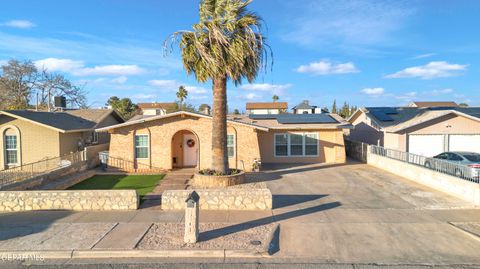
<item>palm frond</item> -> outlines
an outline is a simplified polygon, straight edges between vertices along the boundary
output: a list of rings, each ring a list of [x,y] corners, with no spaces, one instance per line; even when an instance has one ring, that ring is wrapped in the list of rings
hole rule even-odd
[[[181,53],[184,67],[188,74],[195,74],[197,80],[203,82],[216,77],[226,77],[236,84],[240,84],[244,78],[252,83],[261,70],[267,71],[268,65],[273,66],[273,53],[262,32],[263,21],[261,17],[247,9],[252,0],[201,0],[200,7],[200,21],[192,26],[193,30],[184,30],[175,32],[164,41],[164,51],[167,55],[172,52],[174,44],[178,44]]]

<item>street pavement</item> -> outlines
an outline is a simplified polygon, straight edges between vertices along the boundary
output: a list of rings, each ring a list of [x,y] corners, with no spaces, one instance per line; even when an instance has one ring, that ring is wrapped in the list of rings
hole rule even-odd
[[[239,258],[227,257],[201,260],[177,259],[77,260],[41,261],[27,260],[22,263],[12,260],[0,262],[0,266],[9,266],[30,264],[46,268],[65,268],[57,266],[70,266],[74,268],[92,268],[99,262],[122,268],[155,268],[147,267],[166,263],[171,266],[158,268],[222,268],[225,264],[244,268],[337,268],[358,268],[362,265],[387,265],[418,266],[423,269],[425,265],[454,266],[461,268],[480,268],[480,208],[456,198],[364,164],[350,163],[345,165],[276,166],[253,177],[257,180],[265,181],[274,195],[273,209],[265,211],[202,211],[200,221],[239,224],[262,225],[266,223],[279,223],[278,249],[269,258]],[[57,211],[10,213],[0,214],[0,250],[114,249],[133,249],[153,222],[183,222],[183,212],[152,210],[147,208],[138,211],[118,212],[75,212]]]

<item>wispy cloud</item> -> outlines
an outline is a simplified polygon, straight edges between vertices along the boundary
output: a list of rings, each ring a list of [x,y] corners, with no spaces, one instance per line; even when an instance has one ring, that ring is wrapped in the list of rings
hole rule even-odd
[[[142,74],[147,71],[143,69],[136,65],[109,65],[90,67],[86,67],[84,62],[75,60],[67,59],[49,58],[44,59],[35,61],[35,65],[39,68],[45,69],[52,72],[62,72],[69,73],[75,76],[117,76],[138,75]]]
[[[128,78],[129,77],[123,76],[119,76],[121,77],[114,78],[110,80],[112,83],[123,84],[126,82],[127,82]]]
[[[42,59],[50,57],[54,57],[60,59],[81,59],[86,62],[92,63],[99,65],[110,64],[113,58],[117,62],[127,65],[136,65],[148,68],[150,70],[159,70],[157,75],[164,75],[173,70],[181,70],[182,65],[179,59],[174,57],[165,57],[161,48],[158,48],[158,44],[150,44],[146,41],[139,44],[137,42],[121,40],[108,40],[96,37],[86,37],[73,40],[66,38],[59,39],[46,37],[28,37],[0,32],[0,44],[2,44],[2,48],[0,52],[0,57],[10,57],[10,55],[22,55],[22,58],[29,59]]]
[[[14,28],[25,29],[35,27],[36,25],[32,22],[28,20],[12,20],[0,24],[0,25]]]
[[[177,90],[177,89],[181,84],[178,82],[174,80],[151,80],[147,82],[149,85],[162,89],[173,90]]]
[[[384,94],[385,91],[384,88],[376,87],[378,88],[365,88],[360,91],[363,93],[372,96],[376,96]]]
[[[240,99],[249,101],[261,99],[262,97],[261,95],[254,93],[247,93],[249,94],[241,95],[239,97]]]
[[[123,76],[119,76],[121,77],[111,78],[113,79],[103,77],[94,79],[83,79],[76,81],[77,83],[82,84],[92,84],[104,86],[104,85],[115,84],[123,84],[127,82],[128,78],[129,77]]]
[[[421,66],[417,66],[406,68],[398,72],[385,76],[387,78],[412,78],[431,79],[445,77],[449,77],[461,74],[461,70],[462,71],[466,70],[468,65],[455,64],[451,64],[445,61],[432,61],[425,65]]]
[[[411,58],[413,59],[422,59],[431,57],[437,55],[436,53],[426,53],[424,54],[417,55],[413,57]]]
[[[151,100],[157,98],[157,96],[158,95],[152,94],[138,93],[140,94],[136,94],[131,97],[138,100],[147,100],[145,99]]]
[[[433,90],[429,92],[428,93],[432,95],[439,95],[450,94],[454,92],[454,90],[450,88],[446,88],[444,89],[439,89]]]
[[[179,87],[183,85],[187,91],[188,93],[188,98],[192,100],[198,100],[207,99],[208,97],[209,90],[205,89],[206,88],[196,86],[188,85],[184,83],[174,80],[151,80],[146,83],[149,85],[162,90],[166,92],[172,93],[177,91]]]
[[[79,76],[107,76],[138,75],[147,72],[142,68],[136,65],[106,65],[104,66],[97,66],[90,68],[83,68],[76,71],[71,74]]]
[[[349,47],[369,45],[377,45],[388,41],[396,37],[392,34],[402,28],[406,20],[415,11],[403,1],[386,0],[327,0],[323,1],[305,0],[286,2],[290,9],[300,9],[291,14],[303,14],[288,21],[287,29],[291,28],[283,35],[283,39],[289,42],[319,48],[330,47],[338,50],[339,47],[349,48]]]
[[[394,99],[399,100],[403,102],[407,102],[411,101],[417,97],[417,93],[416,91],[412,91],[403,93],[397,93],[387,92],[384,88],[378,87],[374,87],[376,88],[365,88],[361,90],[362,93],[367,95],[368,96],[378,98],[382,97],[383,98]]]
[[[239,88],[244,90],[251,91],[262,92],[271,94],[282,95],[286,94],[286,91],[294,85],[290,84],[276,84],[262,83],[259,83],[255,84],[249,84],[243,85]],[[258,94],[255,96],[259,96]],[[252,96],[254,95],[249,95]]]
[[[410,92],[398,94],[392,94],[392,95],[395,99],[402,100],[407,102],[413,101],[417,96],[417,92],[413,91]]]
[[[302,65],[295,69],[296,72],[303,73],[307,73],[318,76],[322,75],[343,74],[353,73],[357,73],[360,71],[356,67],[353,62],[339,63],[333,63],[328,60],[322,60],[317,62],[313,62],[306,65]]]

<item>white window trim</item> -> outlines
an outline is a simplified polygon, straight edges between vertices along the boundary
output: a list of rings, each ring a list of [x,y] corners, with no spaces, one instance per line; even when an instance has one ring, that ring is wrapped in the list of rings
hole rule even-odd
[[[274,155],[276,157],[289,157],[289,138],[288,133],[274,133],[274,139],[273,143]],[[287,155],[277,155],[276,147],[277,143],[276,145],[277,136],[284,136],[282,135],[287,135]]]
[[[18,166],[19,164],[19,147],[18,143],[19,143],[18,135],[4,135],[4,139],[5,151],[4,153],[5,163],[7,166]],[[7,149],[7,136],[14,136],[15,138],[15,142],[16,146],[15,149]],[[8,152],[10,151],[15,151],[16,153],[16,158],[17,162],[15,163],[9,163],[7,162],[8,158]]]
[[[134,147],[134,151],[135,159],[140,160],[146,160],[150,158],[150,136],[147,134],[135,134]],[[139,148],[145,148],[144,146],[140,146],[140,147],[136,145],[136,137],[138,136],[146,136],[147,138],[147,144],[146,149],[147,147],[147,157],[145,158],[138,158],[136,153],[136,149]]]
[[[234,134],[227,134],[227,157],[230,158],[234,158],[236,155],[236,135]],[[228,156],[228,137],[229,135],[233,136],[233,156],[229,157],[231,156]]]
[[[92,144],[97,144],[98,142],[98,136],[99,134],[95,131],[93,131],[92,134]]]
[[[306,157],[308,158],[313,157],[318,157],[319,155],[319,144],[320,134],[317,132],[293,132],[289,133],[275,133],[274,136],[273,146],[274,152],[274,157],[282,158],[287,157],[293,158],[302,157]],[[315,155],[306,155],[306,144],[305,135],[307,135],[308,134],[316,134],[317,138],[317,154]],[[293,134],[302,135],[302,155],[292,155],[290,145],[291,147],[291,142],[290,135]],[[277,155],[276,149],[276,145],[277,135],[287,135],[287,155]]]

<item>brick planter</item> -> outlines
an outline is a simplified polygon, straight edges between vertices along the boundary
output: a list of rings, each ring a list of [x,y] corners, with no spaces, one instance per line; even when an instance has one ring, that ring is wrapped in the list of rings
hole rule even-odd
[[[208,175],[204,175],[197,172],[194,176],[193,186],[197,188],[219,188],[231,186],[240,184],[244,183],[245,179],[245,174],[242,170],[240,173],[233,175],[220,176]]]

